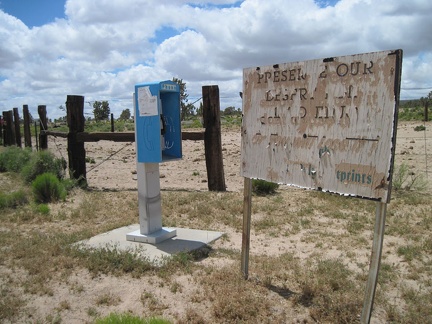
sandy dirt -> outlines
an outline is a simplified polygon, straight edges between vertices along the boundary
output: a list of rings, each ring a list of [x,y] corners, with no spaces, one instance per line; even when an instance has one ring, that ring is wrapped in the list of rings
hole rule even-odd
[[[178,318],[183,316],[188,302],[169,291],[170,287],[162,284],[162,279],[157,277],[151,278],[146,277],[146,281],[129,277],[99,276],[93,279],[85,269],[67,278],[66,281],[53,288],[53,295],[34,296],[28,303],[27,310],[34,310],[35,318],[43,318],[60,311],[63,323],[83,323],[92,318],[92,307],[96,308],[98,296],[112,296],[111,306],[98,306],[98,315],[107,315],[110,311],[121,312],[130,311],[138,315],[143,313],[143,292],[150,292],[155,294],[160,302],[161,311],[166,317]],[[86,153],[89,160],[87,167],[88,183],[91,189],[112,191],[116,192],[126,190],[135,191],[137,187],[135,143],[120,143],[101,141],[96,143],[85,143]],[[198,191],[208,191],[203,141],[188,141],[183,141],[183,160],[160,164],[160,181],[162,190],[175,189]],[[414,174],[424,173],[431,183],[430,173],[432,166],[432,123],[426,124],[427,132],[414,132],[414,127],[423,123],[402,122],[398,128],[396,164],[406,163]],[[239,192],[243,191],[243,178],[239,175],[241,147],[240,132],[229,130],[222,133],[225,180],[228,191]],[[276,255],[289,251],[297,251],[300,257],[310,255],[314,250],[314,243],[302,242],[300,233],[287,239],[273,238],[260,234],[251,236],[252,253],[261,254]],[[218,240],[215,244],[215,248],[241,249],[241,233],[228,229],[229,240]],[[50,137],[49,147],[55,154],[67,158],[67,145],[64,139]],[[182,296],[192,294],[194,289],[193,279],[187,276],[175,279],[183,289]],[[233,260],[214,258],[208,258],[200,262],[217,267],[225,266]],[[288,314],[291,323],[302,322],[305,314]],[[370,254],[362,253],[359,257],[359,262],[367,262]],[[292,195],[301,197],[302,190],[293,190]],[[341,251],[330,250],[334,257],[340,256]],[[196,304],[196,307],[206,307],[206,304]],[[26,320],[32,322],[31,315]],[[171,305],[165,309],[163,305]]]
[[[99,141],[98,143],[85,143],[86,157],[92,162],[87,163],[87,175],[88,183],[91,188],[130,190],[137,188],[135,143],[119,143],[108,141]],[[204,141],[195,141],[187,140],[182,142],[183,159],[160,164],[160,178],[161,189],[171,189],[208,190],[207,175],[205,162]],[[432,168],[432,133],[429,121],[426,131],[414,131],[415,127],[424,124],[421,122],[401,122],[397,129],[396,166],[405,163],[415,174],[422,173],[430,179]],[[222,131],[222,145],[226,186],[228,191],[243,191],[243,179],[240,174],[241,137],[239,131]],[[50,137],[50,149],[57,155],[61,155],[67,159],[67,142],[63,139]]]
[[[90,188],[106,190],[133,190],[137,188],[135,143],[119,143],[108,141],[100,141],[98,142],[85,144],[87,162],[87,178]],[[207,176],[205,160],[204,141],[185,140],[182,144],[183,158],[180,160],[160,163],[160,182],[162,190],[169,189],[208,190]],[[227,191],[238,191],[243,189],[243,178],[239,175],[240,169],[240,155],[241,145],[239,132],[225,131],[222,135],[225,180]],[[67,142],[63,139],[50,137],[49,149],[57,155],[67,159]]]

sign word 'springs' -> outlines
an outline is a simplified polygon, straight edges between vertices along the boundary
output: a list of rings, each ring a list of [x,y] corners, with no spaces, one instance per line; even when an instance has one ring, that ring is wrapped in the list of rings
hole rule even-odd
[[[242,156],[241,174],[245,177],[262,179],[273,182],[379,200],[385,202],[390,199],[391,182],[396,135],[397,107],[399,96],[402,55],[401,50],[362,54],[244,69],[243,74],[243,101]]]

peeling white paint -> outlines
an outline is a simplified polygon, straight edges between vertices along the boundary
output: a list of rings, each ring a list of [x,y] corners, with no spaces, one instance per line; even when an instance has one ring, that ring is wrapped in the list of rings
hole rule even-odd
[[[255,68],[246,68],[243,72],[243,101],[242,154],[241,175],[248,178],[257,178],[290,185],[385,201],[390,200],[391,179],[396,133],[397,107],[401,70],[402,50],[370,53],[300,62],[287,63]]]

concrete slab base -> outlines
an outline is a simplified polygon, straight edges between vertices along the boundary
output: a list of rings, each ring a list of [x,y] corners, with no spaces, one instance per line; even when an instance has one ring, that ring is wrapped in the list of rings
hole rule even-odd
[[[173,237],[176,236],[176,230],[177,229],[173,228],[162,227],[162,229],[153,233],[149,234],[141,234],[139,229],[130,233],[126,234],[126,239],[129,241],[144,243],[157,244],[163,242],[163,241]]]
[[[108,232],[97,235],[89,239],[78,242],[83,248],[107,248],[114,247],[118,250],[125,251],[134,251],[144,258],[155,261],[168,257],[180,252],[189,252],[203,247],[220,238],[225,233],[221,232],[180,228],[176,228],[176,236],[159,243],[152,244],[126,240],[127,234],[137,231],[139,232],[140,226],[137,224],[128,226],[118,228]]]

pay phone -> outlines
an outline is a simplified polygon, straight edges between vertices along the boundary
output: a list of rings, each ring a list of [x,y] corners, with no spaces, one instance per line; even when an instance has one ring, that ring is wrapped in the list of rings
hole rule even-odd
[[[135,92],[134,96],[137,154],[137,158],[138,162],[149,163],[155,163],[182,158],[180,108],[180,88],[177,82],[170,81],[163,81],[159,82],[155,82],[139,84],[135,85]]]
[[[169,81],[135,84],[134,102],[135,118],[135,138],[137,153],[137,164],[138,186],[139,209],[140,229],[127,234],[127,241],[142,242],[155,244],[172,237],[176,236],[176,229],[162,227],[162,217],[159,172],[159,163],[171,160],[181,159],[182,153],[180,110],[180,88],[178,83]]]

